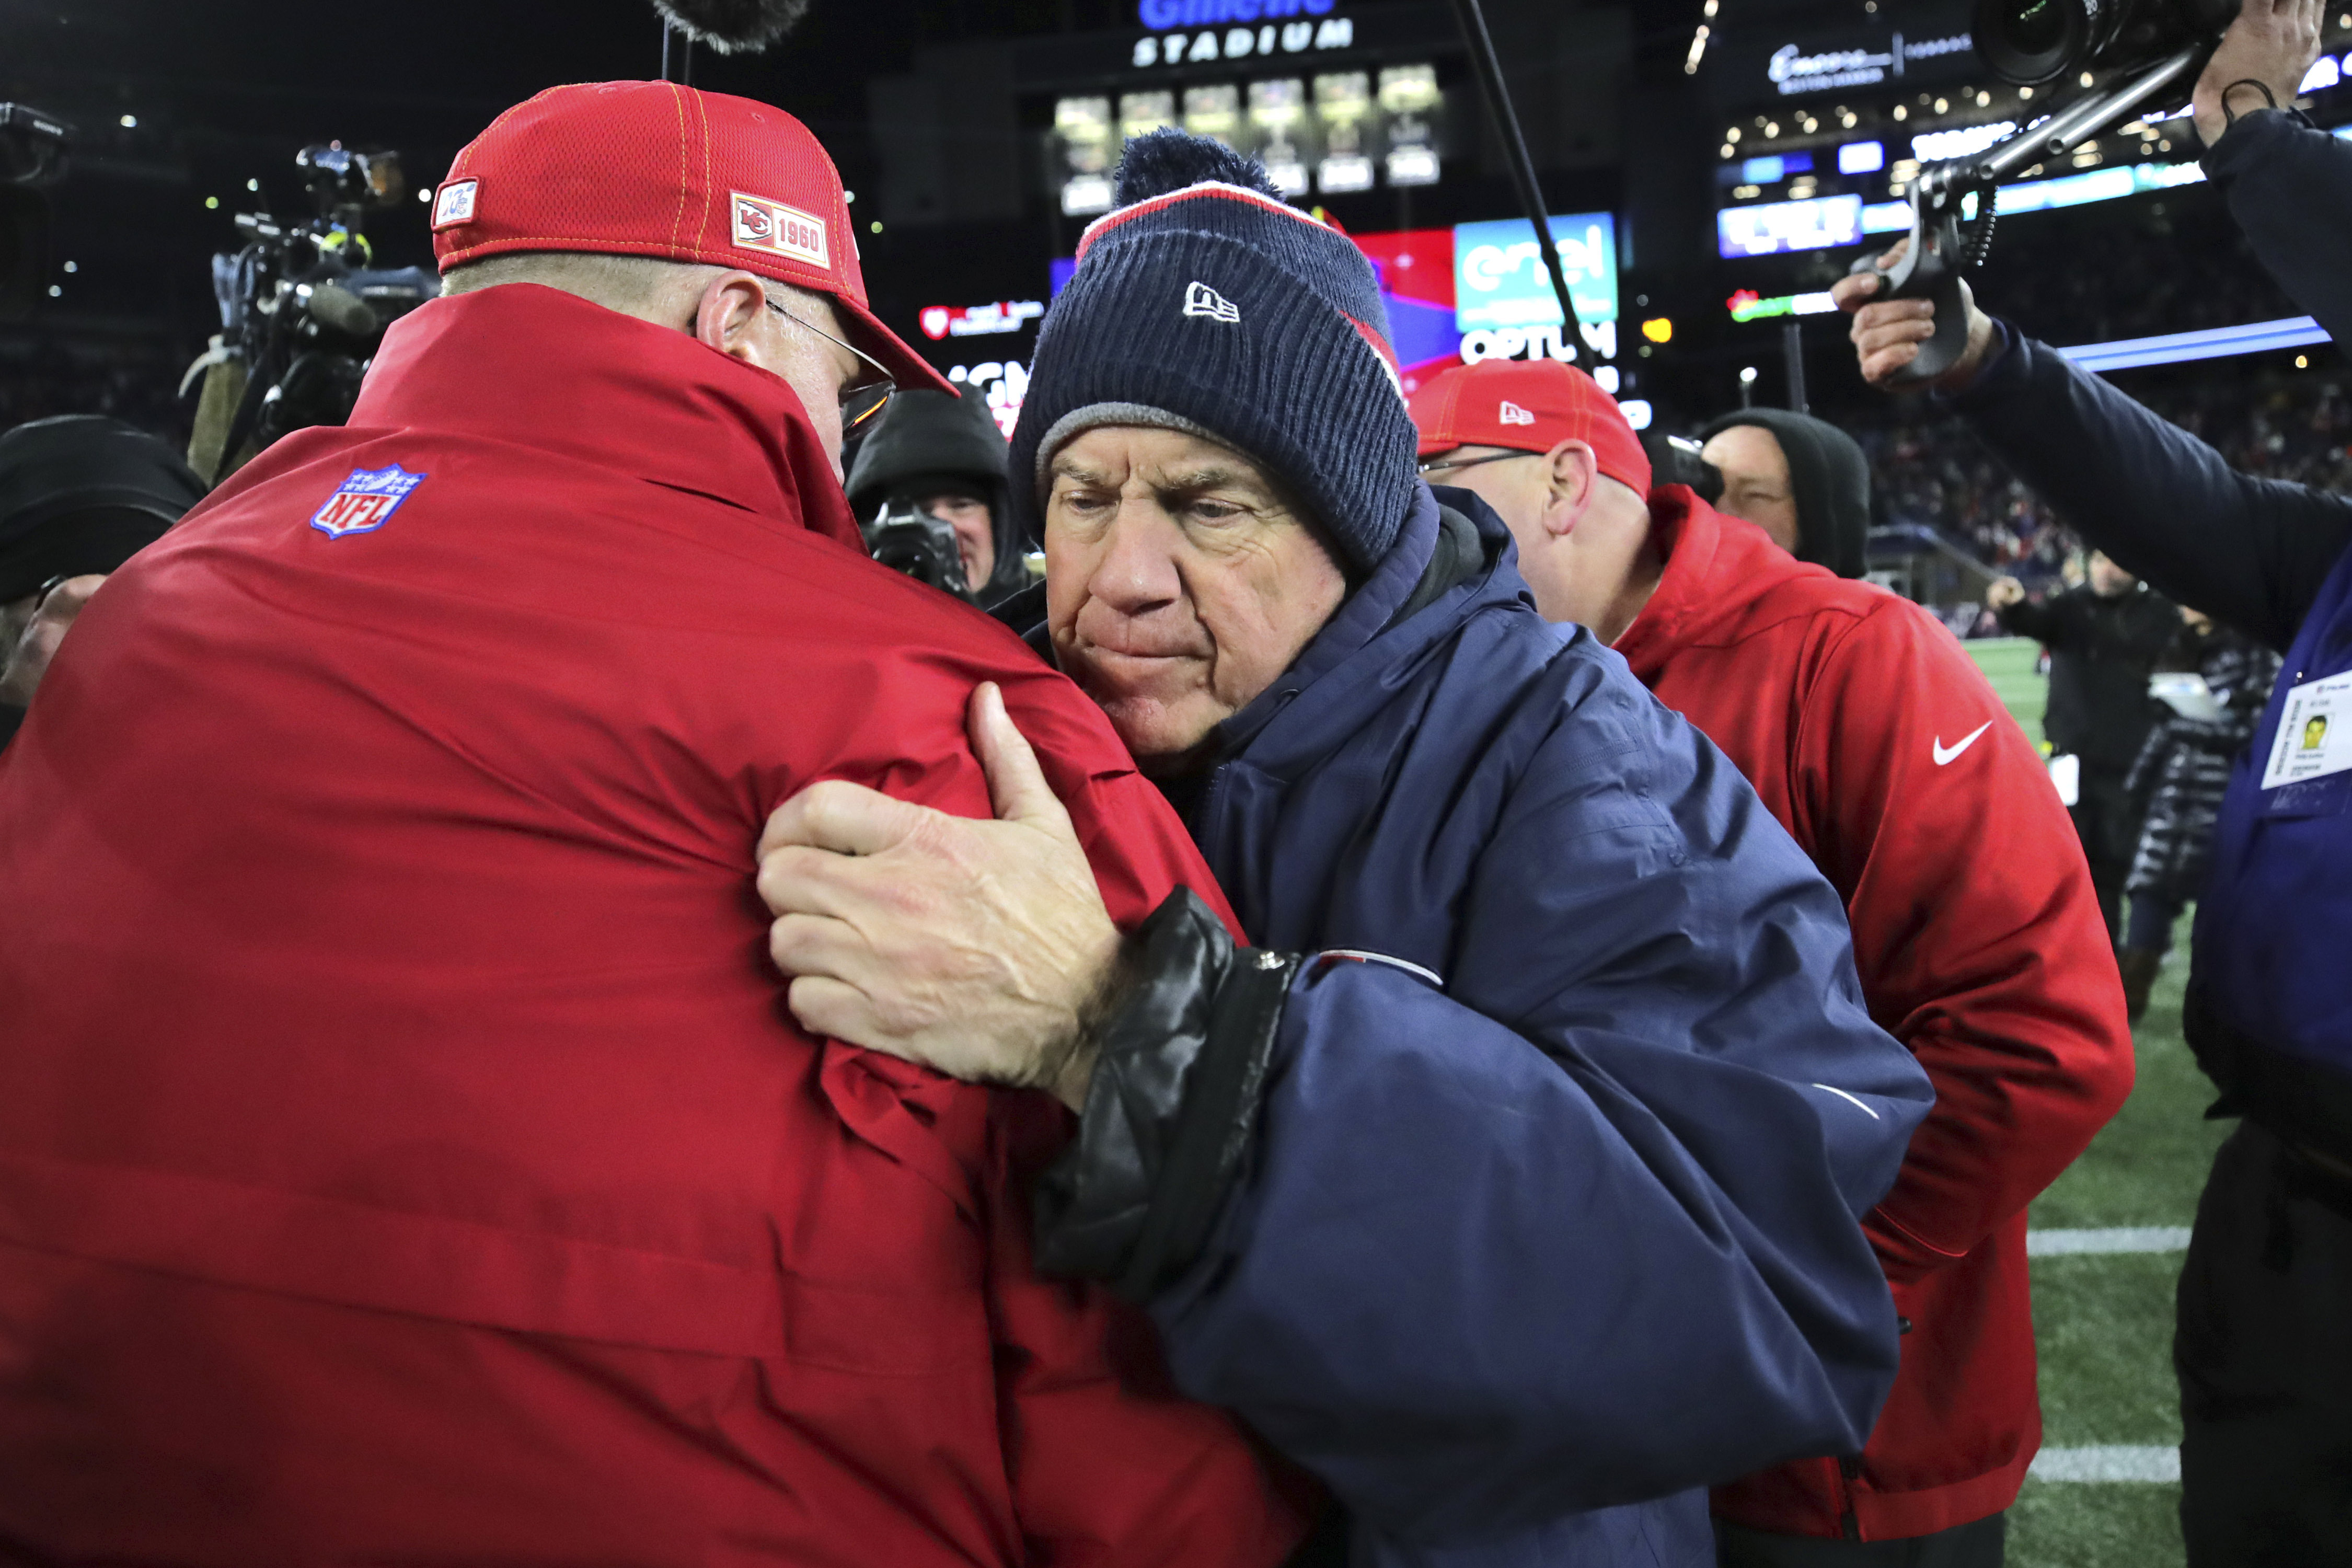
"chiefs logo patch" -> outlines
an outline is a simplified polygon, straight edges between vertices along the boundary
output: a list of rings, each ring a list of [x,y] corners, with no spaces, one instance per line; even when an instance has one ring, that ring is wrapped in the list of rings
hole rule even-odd
[[[730,192],[732,243],[739,247],[785,257],[821,268],[830,268],[827,226],[824,220],[790,205],[739,192]]]

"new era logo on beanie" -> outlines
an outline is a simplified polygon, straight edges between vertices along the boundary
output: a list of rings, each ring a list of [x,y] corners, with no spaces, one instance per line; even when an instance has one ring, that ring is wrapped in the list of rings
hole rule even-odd
[[[1079,245],[1077,270],[1044,321],[1013,443],[1013,503],[1034,532],[1055,453],[1085,430],[1105,425],[1156,424],[1210,437],[1247,455],[1298,496],[1350,571],[1367,572],[1393,544],[1417,483],[1413,428],[1404,405],[1375,274],[1348,238],[1285,202],[1256,163],[1215,142],[1169,128],[1129,142],[1118,175],[1118,207],[1089,226]]]
[[[1187,286],[1183,312],[1187,316],[1202,316],[1231,323],[1238,323],[1240,317],[1237,308],[1208,286],[1196,280]]]

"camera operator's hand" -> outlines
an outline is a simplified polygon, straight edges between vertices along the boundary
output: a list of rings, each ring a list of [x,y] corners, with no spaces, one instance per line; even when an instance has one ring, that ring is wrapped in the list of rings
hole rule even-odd
[[[2325,10],[2323,0],[2243,0],[2238,14],[2200,78],[2191,98],[2195,127],[2207,147],[2215,144],[2229,128],[2230,117],[2269,107],[2288,108],[2318,53]],[[2269,90],[2269,100],[2253,85],[2259,83]]]
[[[790,980],[788,1007],[809,1031],[908,1059],[963,1081],[1045,1089],[1078,1110],[1093,1071],[1097,1016],[1110,1001],[1122,946],[1070,819],[992,682],[982,684],[971,700],[968,727],[998,815],[993,822],[954,816],[843,781],[822,782],[798,793],[772,814],[759,847],[758,889],[772,911],[771,957]]]
[[[1987,607],[1996,612],[2004,610],[2022,601],[2025,596],[2025,590],[2021,583],[2013,576],[2002,575],[1987,586],[1984,601]]]
[[[1907,250],[1907,237],[1876,259],[1875,271],[1849,276],[1835,284],[1831,292],[1835,304],[1854,316],[1849,335],[1856,346],[1862,374],[1871,384],[1885,388],[1889,378],[1917,357],[1919,344],[1934,334],[1934,304],[1927,300],[1873,300],[1884,284],[1881,274],[1892,268]],[[1973,379],[1995,339],[1990,318],[1976,308],[1971,291],[1964,280],[1959,283],[1960,302],[1968,316],[1967,348],[1948,370],[1929,384],[1939,390],[1958,390]]]
[[[82,609],[106,580],[104,573],[71,577],[49,589],[35,605],[14,648],[0,648],[0,701],[20,707],[28,706],[54,656]]]

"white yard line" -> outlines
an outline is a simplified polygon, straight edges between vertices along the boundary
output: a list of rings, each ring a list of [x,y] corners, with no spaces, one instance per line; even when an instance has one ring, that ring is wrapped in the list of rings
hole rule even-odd
[[[2100,1229],[2030,1229],[2026,1241],[2030,1258],[2089,1254],[2165,1253],[2185,1251],[2191,1235],[2188,1227],[2145,1226]]]
[[[2149,1483],[2179,1482],[2180,1475],[2179,1448],[2172,1447],[2143,1446],[2096,1446],[2042,1449],[2032,1464],[2030,1473],[2034,1479],[2052,1482],[2126,1482]]]

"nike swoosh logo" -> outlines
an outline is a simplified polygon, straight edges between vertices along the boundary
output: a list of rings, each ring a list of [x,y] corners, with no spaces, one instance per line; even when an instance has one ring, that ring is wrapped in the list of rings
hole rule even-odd
[[[1933,744],[1934,763],[1938,766],[1948,764],[1964,752],[1990,727],[1992,721],[1988,721],[1948,749],[1937,736]]]

